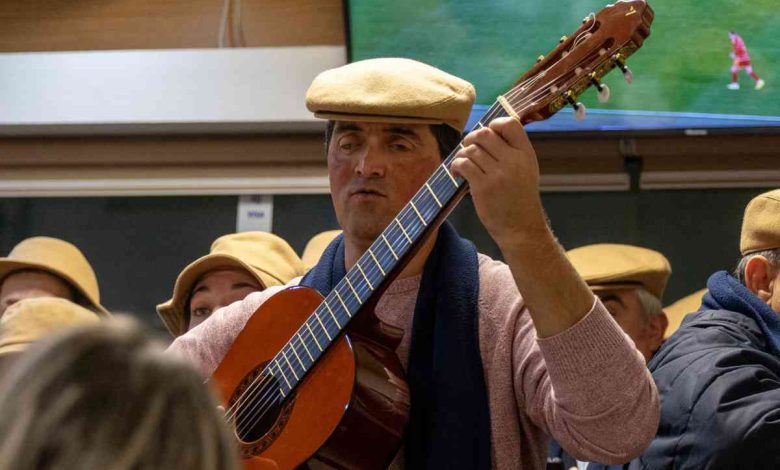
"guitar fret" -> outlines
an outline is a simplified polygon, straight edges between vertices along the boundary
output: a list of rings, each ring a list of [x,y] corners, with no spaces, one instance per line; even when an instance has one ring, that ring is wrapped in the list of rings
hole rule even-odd
[[[386,274],[378,260],[369,247],[368,251],[371,257],[375,263],[382,274],[384,276],[386,276]]]
[[[315,316],[321,327],[324,331],[329,341],[332,341],[332,338],[329,333],[327,329],[324,325],[319,316],[317,312],[315,310]]]
[[[300,333],[296,332],[296,335],[306,351],[312,362],[314,362],[314,358],[305,342],[301,336]]]
[[[283,347],[282,351],[284,359],[297,381],[298,380],[299,382],[300,379],[294,369],[292,365],[288,359],[284,349]]]
[[[405,229],[403,225],[396,217],[395,220],[396,224],[397,223],[404,235],[406,237],[410,244],[414,244],[412,240]]]
[[[447,175],[449,177],[453,184],[456,188],[458,187],[458,183],[457,182],[446,166],[447,165],[442,165],[442,167]]]
[[[305,365],[298,354],[291,340],[290,345],[290,347],[301,366],[304,371],[306,370],[306,366]]]
[[[372,291],[375,289],[368,278],[360,265],[359,260],[356,264],[357,267],[367,284]]]
[[[427,223],[415,205],[413,201],[410,201],[410,205],[421,221],[424,226],[427,226]]]
[[[441,208],[443,207],[442,204],[428,183],[426,181],[425,186],[435,201],[437,205]]]
[[[334,314],[326,300],[322,302],[326,307],[331,316],[334,320],[338,327],[341,328],[341,324],[338,321],[338,320]]]
[[[320,351],[320,352],[324,351],[316,336],[310,326],[307,319],[305,323],[305,324],[311,336],[312,336]]]
[[[383,240],[388,247],[391,253],[396,260],[400,259],[399,258],[393,249],[391,245],[384,234],[383,232],[381,235],[381,236]]]
[[[347,276],[345,276],[345,279],[347,283],[355,297],[359,302],[363,302]]]
[[[347,312],[348,316],[351,316],[348,308],[344,302],[337,289],[332,290],[335,294],[337,298],[346,312]]]
[[[275,359],[274,362],[282,376],[285,381],[290,389],[292,389],[292,387],[284,372],[278,362],[278,359]]]

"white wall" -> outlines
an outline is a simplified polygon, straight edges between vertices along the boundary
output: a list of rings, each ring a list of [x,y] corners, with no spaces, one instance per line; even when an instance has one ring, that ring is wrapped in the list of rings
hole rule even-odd
[[[0,54],[0,135],[123,134],[229,132],[282,132],[318,129],[323,125],[305,109],[304,95],[312,79],[321,71],[346,63],[346,49],[342,46],[315,46],[309,47],[62,52]]]

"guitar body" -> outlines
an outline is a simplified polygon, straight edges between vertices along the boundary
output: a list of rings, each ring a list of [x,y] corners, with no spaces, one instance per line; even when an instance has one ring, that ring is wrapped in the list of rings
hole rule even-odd
[[[399,448],[408,416],[408,397],[403,380],[403,370],[394,351],[400,337],[400,332],[372,321],[371,313],[364,321],[350,325],[347,332],[335,341],[282,405],[270,407],[251,432],[233,430],[238,440],[244,468],[248,470],[273,469],[292,469],[307,462],[313,468],[366,469],[387,467]],[[269,298],[253,315],[235,341],[211,379],[227,411],[236,404],[237,397],[249,387],[255,378],[324,299],[316,290],[303,287],[291,287]]]

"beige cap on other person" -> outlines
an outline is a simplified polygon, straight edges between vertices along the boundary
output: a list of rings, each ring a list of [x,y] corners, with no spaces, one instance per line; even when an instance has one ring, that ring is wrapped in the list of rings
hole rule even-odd
[[[221,236],[213,242],[209,254],[198,259],[190,264],[181,272],[176,281],[171,299],[157,306],[157,312],[168,330],[176,337],[187,331],[186,310],[192,288],[204,274],[215,270],[235,268],[246,271],[258,280],[264,289],[268,287],[287,284],[291,280],[303,274],[303,265],[299,257],[288,243],[276,235],[266,232],[243,232]]]
[[[740,250],[743,256],[753,252],[780,248],[780,189],[764,193],[752,199],[745,208],[741,233]]]
[[[671,266],[667,259],[659,252],[645,248],[622,244],[595,244],[568,250],[567,255],[577,271],[593,291],[642,287],[660,300],[661,299],[671,272]]]
[[[34,342],[46,336],[74,326],[97,323],[101,320],[96,313],[65,299],[49,297],[23,299],[9,307],[0,319],[0,356],[12,353],[21,352]]]
[[[328,246],[336,237],[343,232],[340,230],[331,230],[317,234],[309,240],[303,252],[302,259],[304,270],[307,272],[315,266]]]
[[[691,294],[676,301],[664,309],[668,319],[668,324],[665,336],[666,339],[673,334],[679,327],[686,315],[697,311],[701,307],[703,295],[709,290],[705,288]]]
[[[16,271],[27,270],[41,270],[52,274],[66,281],[80,293],[89,305],[99,314],[108,316],[109,312],[100,304],[100,294],[96,276],[90,264],[80,250],[71,243],[55,238],[40,236],[23,240],[12,249],[8,256],[0,259],[0,280]]]
[[[429,65],[409,59],[399,58],[379,58],[359,61],[322,72],[315,78],[306,94],[306,106],[320,118],[336,120],[433,124],[445,124],[462,133],[467,123],[476,94],[471,83]]]

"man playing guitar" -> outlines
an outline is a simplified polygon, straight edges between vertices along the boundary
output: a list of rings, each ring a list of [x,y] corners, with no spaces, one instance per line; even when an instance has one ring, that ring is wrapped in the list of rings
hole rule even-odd
[[[547,436],[552,436],[579,459],[620,464],[638,455],[654,436],[659,417],[657,390],[640,354],[572,267],[547,223],[539,192],[539,172],[535,152],[519,120],[504,116],[468,134],[451,166],[452,177],[467,179],[477,214],[504,256],[505,264],[478,253],[446,223],[437,229],[384,292],[373,310],[380,321],[405,332],[396,352],[407,372],[411,397],[411,415],[404,449],[394,461],[409,468],[540,468],[545,460]],[[457,144],[467,120],[475,95],[472,84],[434,68],[408,59],[374,59],[350,64],[319,74],[307,92],[307,106],[318,116],[328,118],[327,157],[332,199],[343,234],[331,244],[318,265],[303,280],[303,284],[318,287],[317,280],[352,267]],[[271,288],[219,310],[204,323],[173,342],[171,349],[192,359],[206,376],[213,372],[253,312],[280,288]]]

